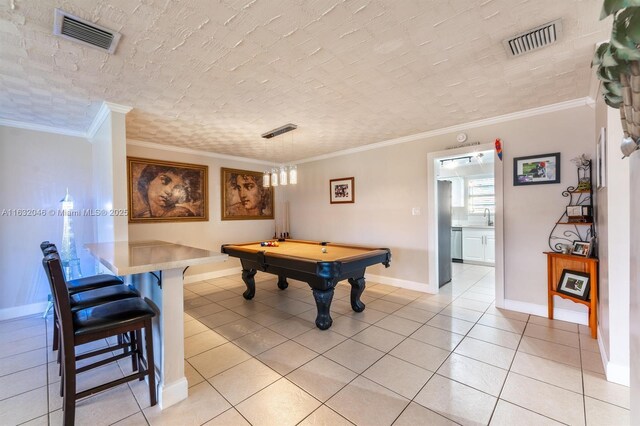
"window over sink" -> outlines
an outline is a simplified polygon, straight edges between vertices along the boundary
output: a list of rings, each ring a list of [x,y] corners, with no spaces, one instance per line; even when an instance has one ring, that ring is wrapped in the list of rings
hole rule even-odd
[[[477,178],[468,178],[468,215],[483,215],[485,210],[488,208],[491,214],[495,214],[495,194],[494,177],[481,177]]]

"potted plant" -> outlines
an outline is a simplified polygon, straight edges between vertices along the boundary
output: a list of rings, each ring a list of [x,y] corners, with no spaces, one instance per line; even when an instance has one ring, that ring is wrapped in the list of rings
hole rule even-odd
[[[602,90],[606,104],[613,108],[619,109],[624,135],[621,148],[625,156],[631,155],[639,147],[638,143],[640,135],[640,0],[605,0],[600,19],[604,19],[611,15],[614,16],[610,41],[602,44],[597,48],[591,66],[597,66],[597,76],[602,82]]]

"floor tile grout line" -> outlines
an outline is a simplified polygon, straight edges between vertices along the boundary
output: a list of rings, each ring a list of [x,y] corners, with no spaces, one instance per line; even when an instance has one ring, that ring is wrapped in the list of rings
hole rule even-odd
[[[297,385],[289,379],[287,377],[288,375],[301,368],[305,365],[322,356],[324,357],[324,354],[330,350],[347,341],[348,340],[350,340],[356,335],[363,332],[373,326],[376,323],[364,323],[368,326],[361,330],[357,333],[351,336],[346,336],[342,335],[342,336],[347,338],[345,340],[327,349],[323,352],[321,353],[317,353],[317,356],[298,367],[293,370],[285,375],[284,376],[274,370],[275,372],[281,376],[281,378],[285,378],[295,386],[300,387]],[[355,380],[359,377],[362,377],[367,380],[371,380],[364,376],[363,375],[364,371],[361,373],[352,370],[348,367],[336,362],[336,361],[330,359],[330,358],[326,358],[333,362],[335,362],[342,367],[347,369],[351,371],[356,375],[352,380],[345,384],[327,399],[327,401],[337,394]],[[401,336],[405,337],[395,346],[388,351],[381,357],[376,360],[373,364],[365,369],[365,371],[376,363],[385,356],[387,355],[392,356],[390,353],[394,348],[406,340],[409,336]],[[293,340],[293,338],[290,338],[290,339],[277,345],[254,356],[253,357],[253,358],[257,358],[257,356],[283,344],[289,341],[294,341],[294,343],[301,344]],[[381,386],[399,396],[406,399],[405,397],[399,394],[383,385],[380,384],[374,381],[371,382],[373,382],[380,386]],[[402,307],[397,309],[390,313],[383,312],[386,314],[384,317],[377,321],[377,322],[381,321],[391,315],[395,312],[400,309],[402,309]],[[354,340],[356,342],[364,345],[381,352],[380,350],[364,343]],[[315,399],[322,405],[327,405],[323,402],[319,400],[313,395],[309,394],[310,395]],[[263,388],[243,400],[244,401],[248,399],[252,396],[264,389],[264,388]],[[209,379],[204,379],[211,385],[215,388],[211,382],[209,382],[210,377]],[[269,329],[274,332],[277,333],[276,331],[269,328],[269,326],[264,327]],[[305,348],[309,349],[314,352],[316,351],[311,348],[309,348],[305,346]],[[303,389],[305,388],[300,388],[306,393],[308,394],[309,393]],[[410,303],[410,302],[406,303],[403,307]],[[265,364],[266,366],[270,368],[268,364]],[[224,372],[221,372],[215,375],[221,374]],[[264,364],[261,360],[257,360]],[[425,369],[426,371],[430,371],[432,373],[430,370]],[[327,408],[331,409],[328,405]],[[236,366],[241,364],[243,363],[241,363],[236,365]],[[265,388],[269,386],[271,385],[271,384],[265,387]],[[392,291],[391,293],[387,293],[389,294],[393,293]],[[212,378],[214,377],[216,376],[212,376]],[[415,300],[414,298],[412,301]],[[285,320],[282,321],[286,321],[286,318]],[[228,371],[228,368],[227,370],[224,371]],[[394,333],[397,334],[399,333]],[[287,336],[282,336],[285,337]],[[398,357],[393,357],[396,358]],[[411,364],[414,365],[416,364]],[[410,400],[409,403],[411,402]]]
[[[50,415],[51,401],[50,403],[49,388],[49,353],[48,349],[45,350],[46,356],[46,366],[45,370],[46,378],[47,407],[47,425],[50,426],[51,422]],[[49,348],[48,341],[48,317],[44,317],[45,327],[45,338],[46,348]],[[52,319],[52,327],[56,327],[55,326]],[[53,314],[52,317],[53,320]]]
[[[418,402],[415,401],[415,399],[425,387],[433,378],[433,377],[437,375],[441,377],[445,377],[443,376],[438,374],[437,371],[444,365],[454,352],[457,347],[461,344],[468,335],[471,329],[469,329],[469,331],[464,335],[463,339],[458,342],[455,346],[449,353],[449,354],[438,367],[434,373],[427,381],[418,391],[410,401],[410,402],[407,406],[411,404],[411,402],[413,402],[429,410],[431,410],[427,407],[424,407],[423,405]],[[457,300],[457,298],[452,300],[449,304],[442,308],[441,311],[452,305],[453,301]],[[454,422],[454,423],[458,423],[452,419],[440,413],[436,413]],[[489,307],[495,302],[492,302],[485,310],[484,312],[489,309]],[[462,385],[467,386],[473,389],[478,390],[468,385],[464,384]],[[393,422],[397,421],[397,420],[404,410],[399,414],[399,416]],[[478,322],[480,318],[474,323],[474,327]],[[490,395],[483,391],[479,391],[481,392],[488,395]],[[468,288],[472,288],[475,284],[473,284]],[[480,278],[476,283],[480,281],[483,278]],[[496,404],[497,406],[497,402],[498,398],[496,398]],[[452,379],[447,378],[447,379],[452,380]],[[495,411],[495,407],[494,405],[494,409]]]
[[[498,403],[501,399],[505,387],[510,374],[511,374],[513,365],[524,336],[525,331],[530,319],[531,315],[529,315],[524,329],[523,330],[516,348],[514,351],[514,355],[509,365],[508,372],[502,385],[499,393],[494,407],[490,417],[489,422],[490,424],[497,408]],[[535,413],[538,414],[540,413]]]
[[[419,298],[412,299],[408,301],[405,303],[399,303],[403,305],[402,306],[392,312],[384,312],[386,315],[382,318],[372,323],[366,323],[367,327],[359,331],[356,334],[349,336],[342,335],[341,333],[337,333],[345,337],[345,340],[332,347],[332,348],[350,339],[367,346],[377,350],[379,350],[379,349],[372,346],[367,345],[366,343],[358,342],[357,340],[353,339],[353,337],[362,332],[368,329],[372,326],[386,318],[392,315],[399,317],[401,317],[399,315],[395,315],[397,311],[403,308],[408,306],[411,303],[420,298],[418,297]],[[468,287],[465,291],[461,293],[457,296],[452,296],[452,298],[447,305],[440,309],[439,313],[434,313],[434,317],[436,315],[441,315],[450,316],[445,313],[441,312],[445,309],[450,306],[452,306],[453,301],[465,297],[462,297],[466,292],[471,290],[471,289],[477,285],[477,283],[473,285]],[[294,339],[294,338],[298,336],[298,335],[290,337],[286,336],[285,336],[270,328],[272,324],[268,326],[263,326],[263,328],[269,328],[269,330],[277,334],[279,334],[283,336],[283,337],[287,339],[286,341],[281,343],[278,345],[274,346],[274,348]],[[403,338],[398,344],[398,345],[405,341],[413,335],[417,330],[408,335],[405,336],[404,334],[395,333],[395,331],[385,329],[385,330],[399,335],[403,337]],[[324,403],[320,401],[320,406],[318,407],[308,415],[305,418],[309,417],[311,414],[324,405],[325,406],[329,409],[335,412],[333,409]],[[271,309],[273,309],[277,310],[281,312],[284,312],[290,315],[297,317],[299,314],[295,315],[288,313],[290,312],[284,311],[280,311],[280,309],[270,306]],[[446,358],[444,362],[440,364],[440,366],[449,358],[455,349],[459,344],[459,342],[453,349],[448,352],[450,352],[448,357]],[[363,376],[364,370],[363,373],[356,373],[357,375],[350,383],[354,380],[361,376],[368,380],[372,380]],[[520,336],[518,347],[516,350],[516,354],[519,350],[520,344],[524,335],[524,331]],[[384,299],[384,297],[388,295],[393,293],[393,291],[385,294],[375,299],[376,300]],[[494,306],[494,302],[493,301],[485,310],[481,315],[490,314],[486,312],[493,304]],[[407,405],[402,411],[400,414],[400,416],[413,401],[413,399],[411,399]],[[238,314],[244,317],[244,318],[248,318],[238,312],[236,312],[231,308],[224,307],[225,309],[233,311]],[[393,350],[393,348],[383,354],[383,357],[387,355],[392,356],[394,356],[389,353]],[[312,359],[317,359],[320,355],[325,355],[323,354],[332,349],[330,348],[325,351],[317,356]],[[463,336],[463,341],[465,337],[470,337],[468,335],[470,331],[474,327],[470,327],[472,328]],[[459,320],[464,321],[471,322],[469,321],[461,318],[451,317]],[[435,327],[441,330],[443,330],[450,333],[453,333],[451,330],[441,329],[437,327]],[[491,327],[502,331],[509,332],[513,333],[513,332],[496,328],[497,327]],[[348,386],[348,384],[344,386],[336,392],[336,394],[340,392],[344,387]],[[396,393],[390,389],[389,389],[382,385],[378,384],[379,385],[390,391]],[[511,367],[513,364],[514,360],[512,360],[511,364],[508,371],[511,371]],[[286,319],[282,319],[284,320],[274,323],[275,324],[280,323],[286,321]],[[420,328],[426,324],[430,320],[427,320],[427,321],[423,323],[420,327]],[[280,375],[280,378],[287,378],[286,376],[282,376],[278,372],[278,375]],[[549,341],[542,339],[537,339],[539,340],[543,340],[552,343],[557,343],[555,342]],[[378,362],[381,358],[380,358],[371,365],[374,365]],[[256,359],[256,356],[249,354],[252,358]],[[213,330],[215,333],[215,329],[212,329],[207,326],[208,330]],[[235,410],[235,405],[231,404],[231,408],[228,409],[234,408]],[[407,320],[417,322],[409,318],[404,318],[407,319]],[[478,324],[479,319],[478,321],[474,322],[474,326]],[[437,372],[432,374],[432,377],[437,374],[440,375]],[[298,301],[298,299],[288,297],[290,298],[290,299]],[[301,366],[291,371],[292,372],[296,370],[303,366]],[[332,398],[335,394],[333,395],[327,399],[327,401]],[[315,353],[315,350],[308,348],[305,345],[305,348],[313,350]],[[344,417],[339,413],[335,413],[337,414],[342,417]],[[529,320],[530,316],[529,315],[527,322],[528,324]],[[205,296],[198,295],[198,297],[203,297]],[[467,309],[469,308],[460,307],[463,309]],[[342,314],[338,316],[347,316]],[[485,342],[488,343],[494,344],[495,343],[489,342]],[[396,302],[390,301],[390,302],[394,303],[398,303]],[[584,371],[582,368],[582,372],[584,375]],[[208,382],[208,378],[204,380]],[[228,342],[233,342],[230,340],[228,340]],[[378,382],[372,381],[376,384]],[[208,383],[212,386],[213,386],[210,382]],[[299,333],[302,334],[306,333],[306,331],[303,333]],[[300,343],[293,341],[296,343],[300,344]],[[260,353],[264,353],[266,351],[264,351]],[[188,362],[190,361],[186,360],[184,361]],[[434,410],[431,410],[427,408],[428,410],[432,411]],[[467,299],[470,300],[475,300],[473,299]],[[272,348],[271,348],[267,350],[274,349]],[[352,318],[356,320],[358,319],[354,318]],[[199,334],[201,333],[195,333],[197,334],[195,335]],[[537,338],[533,337],[531,337],[535,339]],[[583,384],[584,382],[584,377],[583,379]],[[291,382],[288,378],[287,381],[288,379],[290,383]],[[424,311],[427,312],[431,312],[429,311]],[[223,289],[227,291],[229,290]],[[539,325],[541,324],[537,324],[535,325]],[[561,331],[565,331],[567,330],[563,330]],[[304,366],[306,363],[302,365]],[[296,387],[295,383],[293,383]],[[316,400],[318,399],[314,397]],[[494,410],[495,412],[495,408],[494,406]],[[227,411],[229,410],[225,410],[225,412]],[[197,321],[197,318],[193,318],[196,319]],[[434,327],[433,325],[430,326]],[[291,372],[287,373],[290,374]],[[347,296],[344,297],[347,298]],[[581,347],[580,350],[582,350]],[[478,312],[480,311],[475,311]],[[530,337],[532,336],[527,336]],[[424,343],[426,342],[421,342]],[[496,345],[499,346],[501,345]],[[47,356],[48,358],[48,353]],[[312,361],[307,361],[310,362]],[[503,386],[504,388],[504,383]],[[467,386],[469,385],[464,385]],[[419,390],[418,393],[420,392]],[[513,404],[516,405],[518,404]]]

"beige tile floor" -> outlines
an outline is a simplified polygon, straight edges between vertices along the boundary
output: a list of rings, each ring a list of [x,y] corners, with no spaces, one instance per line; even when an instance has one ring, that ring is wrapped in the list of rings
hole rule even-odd
[[[219,278],[185,286],[185,365],[190,387],[188,399],[164,411],[149,406],[147,389],[143,381],[125,384],[77,403],[77,425],[322,425],[392,425],[460,424],[523,425],[563,424],[578,425],[629,425],[629,388],[606,382],[596,341],[592,340],[586,327],[494,308],[494,280],[492,268],[454,263],[454,280],[436,296],[369,282],[362,298],[368,307],[360,314],[350,310],[348,285],[341,283],[336,290],[332,307],[333,327],[323,332],[313,326],[316,312],[311,293],[305,283],[291,281],[287,291],[277,289],[275,277],[259,273],[256,296],[251,302],[241,297],[244,287],[239,276]],[[61,424],[61,399],[58,395],[59,378],[51,343],[50,318],[31,317],[0,323],[0,425],[29,424],[34,425]],[[121,361],[83,374],[79,378],[80,389],[119,377],[129,372],[129,363]],[[90,347],[106,346],[109,342],[100,340]]]

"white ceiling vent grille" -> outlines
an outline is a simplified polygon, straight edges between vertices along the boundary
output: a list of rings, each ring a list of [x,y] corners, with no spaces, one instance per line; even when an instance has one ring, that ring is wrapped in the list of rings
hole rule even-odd
[[[562,27],[561,18],[554,21],[524,32],[508,39],[503,40],[503,45],[509,57],[513,58],[532,51],[537,50],[555,43],[562,35]]]
[[[112,54],[115,50],[121,35],[117,32],[97,25],[72,15],[59,9],[55,9],[54,22],[54,35],[58,35],[66,39],[74,41],[97,48]]]

